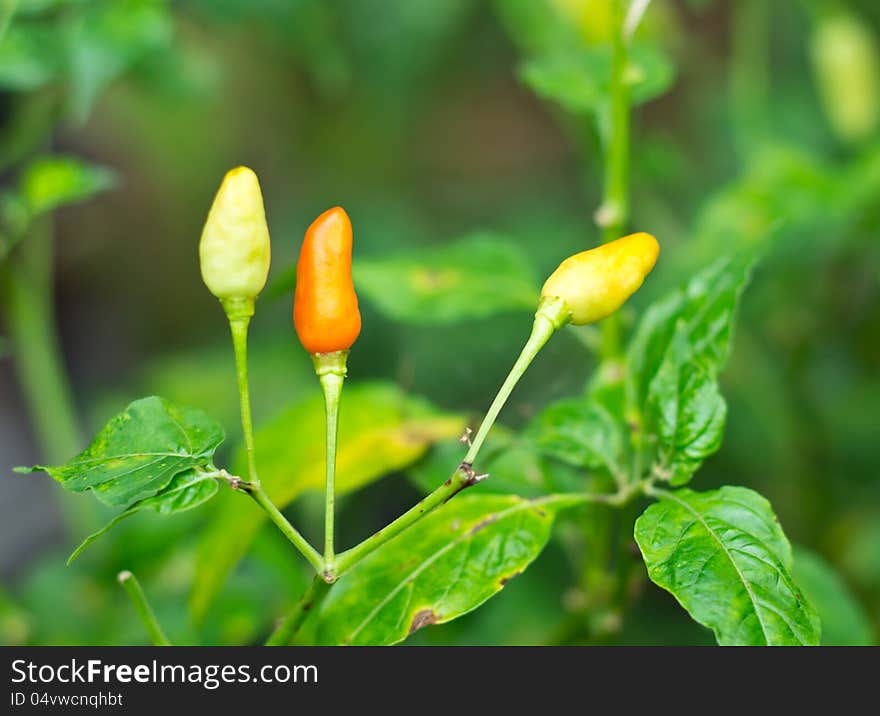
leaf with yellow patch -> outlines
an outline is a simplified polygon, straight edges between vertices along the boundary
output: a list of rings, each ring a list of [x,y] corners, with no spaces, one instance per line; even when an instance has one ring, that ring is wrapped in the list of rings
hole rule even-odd
[[[340,579],[330,592],[317,617],[317,642],[329,645],[388,645],[400,642],[419,629],[453,620],[480,606],[530,565],[547,544],[558,509],[578,502],[576,497],[560,494],[529,500],[514,496],[488,495],[466,495],[454,499],[370,555]]]
[[[368,383],[348,385],[343,393],[340,409],[340,428],[337,454],[336,495],[353,491],[390,473],[404,468],[420,458],[434,442],[461,433],[465,421],[457,416],[439,413],[425,402],[408,396],[391,384]],[[282,510],[306,491],[324,489],[324,412],[322,396],[315,394],[292,406],[256,433],[255,439],[261,482],[274,503]],[[191,609],[196,620],[203,616],[230,572],[244,555],[265,519],[263,511],[240,496],[226,494],[201,539]],[[237,474],[243,474],[244,460],[240,453],[236,464]]]

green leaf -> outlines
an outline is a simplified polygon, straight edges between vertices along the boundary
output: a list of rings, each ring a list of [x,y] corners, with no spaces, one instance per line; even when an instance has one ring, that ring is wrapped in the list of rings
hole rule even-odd
[[[659,442],[661,476],[675,486],[685,484],[706,458],[718,450],[722,441],[726,415],[726,404],[720,392],[717,381],[704,364],[692,356],[685,331],[680,329],[649,389],[647,414],[648,424],[655,431]]]
[[[821,160],[801,147],[784,145],[775,142],[755,148],[744,165],[743,173],[711,197],[701,208],[695,222],[694,235],[689,246],[696,256],[715,256],[720,245],[729,251],[761,245],[781,222],[785,233],[797,236],[796,252],[813,251],[827,245],[835,233],[829,227],[855,212],[863,191],[868,191],[872,197],[876,197],[876,183],[863,176],[852,176],[848,170]]]
[[[650,506],[636,521],[635,537],[644,558],[651,580],[671,593],[696,621],[712,629],[720,645],[818,645],[820,633],[819,618],[791,577],[792,557],[791,548],[768,502],[758,494],[745,488],[727,486],[715,491],[699,493],[686,489],[659,493],[660,502]]]
[[[169,515],[193,509],[210,500],[218,492],[218,483],[216,478],[210,474],[194,470],[188,470],[175,476],[165,488],[151,497],[138,501],[113,518],[109,523],[86,538],[68,558],[68,565],[92,543],[123,519],[141,511],[149,509],[161,515]]]
[[[822,634],[821,645],[826,646],[865,646],[874,644],[874,634],[870,619],[864,608],[853,594],[844,580],[827,562],[816,554],[802,547],[794,546],[793,574],[810,603],[814,605],[821,619],[822,625]]]
[[[643,315],[628,349],[629,377],[633,393],[641,405],[645,401],[649,386],[660,369],[677,331],[683,335],[687,343],[693,360],[702,363],[713,377],[723,368],[729,354],[735,318],[740,296],[748,282],[753,261],[753,254],[741,254],[723,258],[693,277],[685,287],[653,304]]]
[[[174,476],[186,470],[210,465],[215,451],[224,438],[223,429],[202,410],[178,407],[161,398],[153,396],[133,402],[102,429],[88,448],[64,465],[51,467],[43,466],[16,469],[23,472],[45,471],[68,491],[77,492],[91,490],[100,501],[108,505],[128,507],[141,500],[155,495],[168,486]]]
[[[31,23],[20,23],[16,22],[9,27],[5,35],[0,40],[0,88],[13,91],[33,91],[51,82],[57,75],[60,63],[60,54],[58,50],[58,39],[50,27]]]
[[[619,472],[623,443],[620,427],[604,407],[586,398],[574,398],[559,401],[545,408],[527,428],[526,435],[541,453],[577,467],[604,468],[612,474]]]
[[[59,207],[83,201],[116,185],[116,175],[106,168],[86,163],[74,157],[62,156],[46,156],[35,160],[26,167],[21,177],[19,192],[31,216],[53,211]]]
[[[381,383],[363,383],[346,386],[341,400],[336,479],[336,496],[341,496],[417,461],[434,442],[460,434],[464,426],[463,418],[438,412],[425,402],[408,396],[395,386]],[[306,491],[324,489],[324,409],[322,396],[317,393],[293,405],[256,432],[255,439],[261,482],[274,503],[282,510]],[[251,542],[265,521],[265,513],[240,495],[223,495],[201,541],[191,603],[194,616],[200,619],[232,570],[245,554]],[[245,474],[244,454],[240,451],[234,466],[237,474]]]
[[[543,98],[555,101],[568,111],[574,113],[597,113],[605,106],[610,95],[611,61],[611,47],[606,45],[585,47],[541,55],[524,63],[520,71],[521,78],[534,92]],[[658,49],[641,45],[634,45],[625,77],[629,84],[633,104],[640,104],[663,94],[672,84],[675,74],[674,68],[668,57]]]
[[[75,118],[84,121],[96,99],[104,88],[140,60],[159,55],[170,47],[173,28],[168,4],[163,0],[114,0],[110,2],[92,3],[80,13],[68,28],[68,66],[70,89],[70,108]]]
[[[541,552],[549,538],[557,507],[553,497],[531,500],[510,496],[471,495],[456,498],[372,554],[343,577],[329,594],[319,615],[318,640],[321,644],[386,645],[398,643],[415,631],[428,625],[448,622],[478,607],[503,588],[508,581],[523,571]]]
[[[376,305],[383,313],[397,320],[417,324],[439,324],[484,317],[505,311],[536,308],[539,295],[532,268],[526,257],[511,240],[490,234],[481,233],[438,247],[386,258],[356,261],[354,265],[354,279],[359,292]]]

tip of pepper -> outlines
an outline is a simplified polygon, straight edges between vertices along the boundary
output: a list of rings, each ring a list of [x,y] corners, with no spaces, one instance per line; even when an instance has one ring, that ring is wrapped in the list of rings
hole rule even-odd
[[[334,206],[320,214],[312,223],[308,230],[311,231],[328,228],[335,225],[344,230],[351,231],[351,221],[346,211],[340,206]]]
[[[237,177],[240,175],[251,175],[256,176],[255,172],[250,168],[244,165],[240,165],[226,172],[225,177],[227,179],[232,179]]]
[[[332,218],[342,219],[346,221],[350,221],[348,214],[342,206],[335,206],[326,210],[319,216],[317,220],[328,220]]]

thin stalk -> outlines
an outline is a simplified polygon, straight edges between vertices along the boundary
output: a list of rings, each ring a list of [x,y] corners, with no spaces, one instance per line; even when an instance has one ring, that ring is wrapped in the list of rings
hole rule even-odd
[[[319,576],[316,576],[308,588],[297,603],[280,622],[264,644],[268,646],[286,646],[290,644],[309,614],[324,598],[330,590],[331,585]]]
[[[172,644],[162,629],[153,611],[139,582],[132,572],[125,570],[118,574],[117,579],[128,595],[134,607],[154,646],[171,646]]]
[[[241,488],[245,490],[252,498],[266,513],[269,518],[284,535],[309,562],[318,574],[323,574],[325,570],[324,563],[320,555],[292,524],[288,521],[277,507],[272,502],[259,483],[251,484],[242,483]]]
[[[337,578],[378,548],[392,539],[428,514],[444,504],[462,490],[479,481],[480,477],[467,464],[462,464],[450,478],[439,487],[402,515],[354,547],[337,555],[335,575]]]
[[[335,571],[335,478],[338,429],[338,412],[342,389],[347,372],[346,367],[348,351],[338,351],[329,353],[313,355],[313,361],[323,392],[325,403],[325,424],[326,428],[325,447],[325,529],[324,558],[325,578],[332,582]]]
[[[229,321],[235,354],[238,390],[239,394],[241,423],[247,458],[249,481],[237,483],[237,487],[246,491],[265,512],[269,518],[310,563],[320,575],[324,569],[324,564],[319,554],[300,533],[290,523],[270,499],[263,489],[258,476],[249,391],[247,352],[247,334],[250,320],[254,313],[254,299],[226,299],[221,301]]]
[[[33,221],[27,234],[8,258],[3,273],[5,311],[12,351],[20,384],[44,459],[50,464],[59,464],[73,456],[82,447],[68,379],[64,366],[57,332],[53,301],[53,243],[51,219],[44,217]]]
[[[342,390],[343,378],[334,374],[325,374],[320,380],[325,400],[326,426],[326,447],[325,458],[326,468],[325,491],[325,545],[324,552],[325,568],[332,570],[335,557],[334,542],[336,446],[338,431],[338,408]]]
[[[603,197],[602,203],[596,215],[596,220],[603,233],[603,244],[621,237],[629,220],[630,126],[630,94],[626,76],[629,60],[629,47],[624,28],[626,13],[626,3],[622,0],[613,0],[613,13],[612,60],[609,105],[603,135],[605,147],[605,161]],[[621,330],[619,314],[614,314],[601,323],[602,339],[601,354],[606,360],[618,357],[621,351]]]
[[[259,483],[256,461],[248,377],[247,346],[248,329],[251,318],[254,312],[254,299],[223,300],[223,305],[228,317],[233,343],[235,357],[240,407],[241,423],[247,459],[249,479],[251,483]]]
[[[477,432],[463,461],[465,465],[473,465],[477,455],[503,407],[517,383],[538,353],[557,329],[568,322],[568,311],[564,303],[558,299],[542,302],[536,315],[530,336],[492,403]]]

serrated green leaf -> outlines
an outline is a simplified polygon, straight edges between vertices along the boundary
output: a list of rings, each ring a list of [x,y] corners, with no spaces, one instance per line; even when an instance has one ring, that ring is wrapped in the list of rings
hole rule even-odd
[[[729,354],[735,318],[740,296],[748,282],[754,258],[748,253],[723,258],[693,277],[684,288],[676,291],[651,305],[642,317],[628,349],[629,377],[632,391],[640,404],[644,403],[650,385],[660,368],[677,331],[682,333],[688,345],[693,360],[698,361],[714,376],[723,368]]]
[[[210,500],[218,492],[218,482],[214,476],[194,470],[188,470],[175,476],[168,485],[154,496],[136,502],[115,517],[103,527],[90,535],[75,549],[68,559],[68,565],[91,544],[123,519],[141,511],[150,509],[161,515],[168,515],[190,510]]]
[[[224,438],[223,429],[202,410],[175,406],[161,397],[152,396],[133,402],[102,429],[88,448],[63,466],[37,466],[20,470],[26,472],[45,471],[68,491],[77,492],[91,490],[100,501],[111,506],[128,507],[163,490],[177,474],[192,468],[210,465],[214,452]]]
[[[687,340],[687,336],[681,324],[662,364],[648,390],[647,422],[658,438],[661,476],[676,487],[685,484],[706,458],[718,450],[722,441],[726,415],[726,404],[720,392],[717,380],[702,362],[693,358]]]
[[[728,486],[714,491],[699,493],[686,489],[659,493],[660,501],[647,509],[636,521],[635,535],[652,581],[672,594],[697,622],[712,629],[720,645],[818,645],[820,636],[820,620],[791,576],[792,558],[791,548],[768,502],[758,494],[745,488]]]
[[[505,311],[536,308],[539,294],[532,267],[523,253],[509,240],[491,234],[479,233],[443,246],[380,259],[356,261],[353,268],[355,281],[358,291],[387,315],[396,320],[420,324],[439,324],[484,317]]]
[[[539,96],[556,102],[569,111],[575,113],[596,113],[606,104],[610,95],[612,58],[610,45],[567,49],[560,53],[543,54],[524,63],[520,71],[520,77]],[[658,49],[640,45],[634,45],[632,51],[629,64],[624,77],[629,84],[633,104],[640,104],[663,94],[671,85],[675,76],[674,67],[668,57]]]
[[[827,562],[816,554],[802,547],[794,545],[794,560],[792,573],[809,601],[815,608],[821,618],[822,626],[821,645],[826,646],[865,646],[874,644],[874,632],[868,614],[842,578]]]
[[[45,156],[33,161],[24,169],[20,182],[19,192],[24,204],[31,216],[52,211],[62,206],[80,202],[114,186],[116,182],[115,174],[109,169],[84,162],[74,157],[64,156]]]
[[[340,496],[357,489],[387,474],[404,468],[421,457],[434,442],[461,433],[465,421],[457,416],[440,413],[424,401],[408,396],[395,386],[381,383],[346,385],[340,405],[340,424],[337,455],[336,494]],[[322,489],[324,484],[324,409],[321,395],[316,393],[290,407],[256,433],[255,439],[261,482],[274,503],[282,510],[305,491]],[[222,495],[217,510],[206,528],[200,544],[195,581],[191,598],[191,608],[196,619],[201,618],[231,571],[245,554],[251,542],[265,521],[265,513],[239,495]],[[234,467],[237,474],[244,474],[244,456],[240,452]]]
[[[398,643],[415,631],[429,625],[448,622],[476,608],[503,588],[506,582],[520,573],[539,555],[549,538],[557,507],[554,497],[528,500],[512,496],[466,495],[453,500],[372,554],[341,579],[328,596],[319,614],[318,641],[323,644],[384,645]]]
[[[604,407],[586,398],[574,398],[559,401],[545,408],[527,428],[526,435],[541,453],[577,467],[604,468],[611,474],[619,473],[623,442],[620,427]]]

